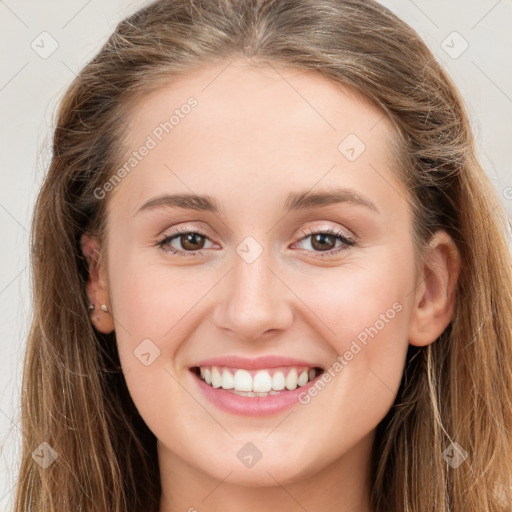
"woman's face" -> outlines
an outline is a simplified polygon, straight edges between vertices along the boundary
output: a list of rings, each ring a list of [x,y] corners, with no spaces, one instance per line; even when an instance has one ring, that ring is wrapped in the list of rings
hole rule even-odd
[[[293,483],[350,459],[352,469],[344,474],[349,480],[359,470],[356,461],[368,461],[375,429],[392,405],[402,377],[418,293],[411,213],[403,185],[396,178],[390,148],[394,130],[380,111],[354,93],[311,72],[269,67],[255,68],[238,61],[206,68],[148,96],[132,111],[126,144],[127,156],[108,199],[108,290],[121,362],[131,396],[145,422],[157,437],[161,465],[213,479],[253,486]],[[265,396],[242,396],[221,388],[236,384],[241,389],[275,390]]]

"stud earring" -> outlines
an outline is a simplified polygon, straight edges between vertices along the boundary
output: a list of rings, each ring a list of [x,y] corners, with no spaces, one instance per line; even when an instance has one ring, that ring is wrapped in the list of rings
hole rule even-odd
[[[107,313],[110,311],[106,305],[100,305],[101,310],[102,310]],[[94,304],[89,304],[88,309],[90,310],[94,310],[96,309]]]

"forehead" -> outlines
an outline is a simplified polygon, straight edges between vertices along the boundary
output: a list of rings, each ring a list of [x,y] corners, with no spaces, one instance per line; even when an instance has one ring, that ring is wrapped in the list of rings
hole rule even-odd
[[[168,120],[174,112],[184,106],[192,96],[196,99],[200,107],[194,110],[194,117],[207,127],[225,120],[233,124],[240,122],[248,132],[264,125],[268,133],[273,127],[282,128],[287,119],[294,131],[306,131],[307,126],[294,124],[297,119],[307,121],[313,131],[317,127],[320,136],[324,130],[342,133],[348,126],[361,131],[360,135],[364,138],[364,131],[371,131],[379,123],[381,130],[393,131],[384,112],[357,90],[327,78],[317,71],[278,66],[273,64],[254,64],[241,59],[193,68],[162,84],[129,106],[130,130],[127,134],[126,143],[135,142],[141,132],[150,133],[158,120]]]
[[[255,66],[244,61],[234,61],[199,68],[153,91],[131,107],[124,145],[126,163],[137,149],[152,146],[145,156],[127,167],[129,174],[114,194],[129,195],[137,204],[153,190],[168,188],[182,192],[206,193],[219,196],[247,189],[261,198],[267,197],[271,188],[285,190],[342,184],[371,190],[383,185],[383,177],[393,166],[391,147],[395,132],[385,114],[357,91],[327,79],[317,72],[266,65]]]

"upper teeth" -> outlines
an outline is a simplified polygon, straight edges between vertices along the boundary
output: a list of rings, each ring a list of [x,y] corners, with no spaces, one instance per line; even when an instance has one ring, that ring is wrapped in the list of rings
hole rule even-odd
[[[203,380],[214,388],[233,389],[237,391],[254,392],[259,392],[280,391],[285,389],[292,390],[304,385],[309,381],[314,379],[316,375],[315,369],[311,368],[307,368],[289,367],[281,369],[263,369],[251,372],[244,369],[229,369],[225,367],[211,366],[213,367],[200,367],[200,373]],[[288,372],[285,377],[286,370]]]

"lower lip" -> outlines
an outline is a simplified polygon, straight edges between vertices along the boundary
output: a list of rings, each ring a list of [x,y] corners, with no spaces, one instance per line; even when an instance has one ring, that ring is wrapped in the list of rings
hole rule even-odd
[[[321,374],[317,375],[314,379],[305,385],[292,390],[284,391],[275,395],[270,395],[263,397],[246,397],[235,394],[221,388],[214,388],[206,383],[192,370],[193,376],[197,382],[200,389],[211,402],[221,409],[227,412],[238,415],[259,417],[277,414],[299,403],[299,395],[305,392],[307,393],[308,389],[313,386]]]

